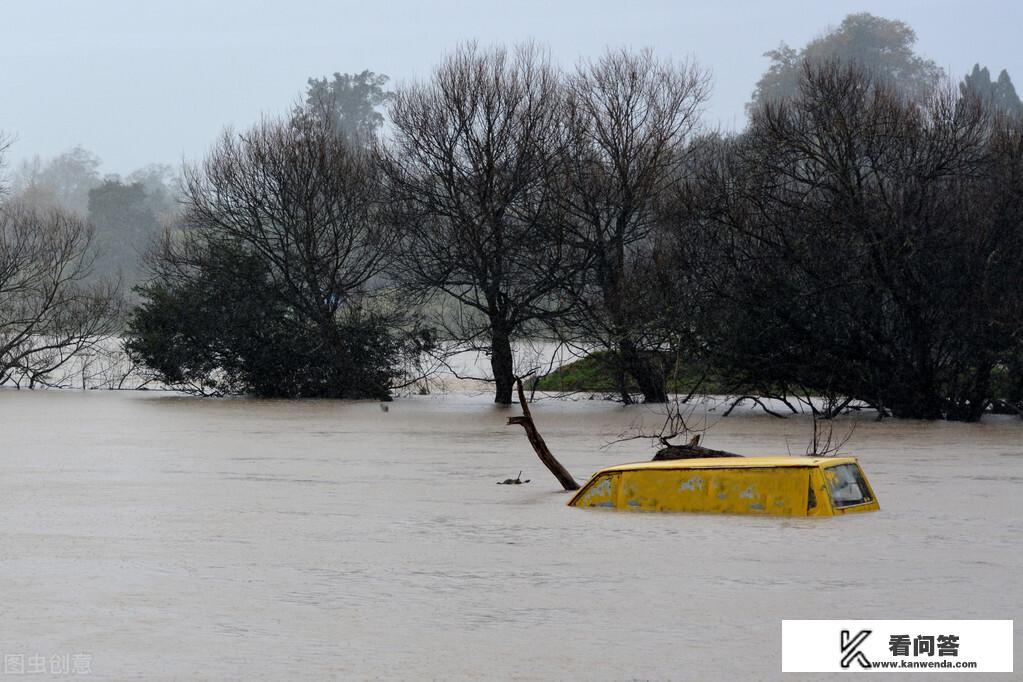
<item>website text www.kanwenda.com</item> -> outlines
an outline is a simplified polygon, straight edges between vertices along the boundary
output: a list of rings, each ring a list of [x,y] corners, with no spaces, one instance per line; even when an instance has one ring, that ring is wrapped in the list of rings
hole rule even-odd
[[[944,660],[940,661],[871,661],[871,667],[885,669],[908,669],[931,668],[954,668],[958,669],[977,668],[977,662],[973,661],[955,661]]]

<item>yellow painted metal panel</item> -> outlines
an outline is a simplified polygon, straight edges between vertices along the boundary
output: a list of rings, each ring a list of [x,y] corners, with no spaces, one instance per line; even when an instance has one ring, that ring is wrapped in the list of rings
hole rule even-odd
[[[727,513],[793,516],[831,516],[879,509],[878,503],[855,458],[767,457],[751,458],[676,460],[618,465],[598,472],[568,503],[572,506],[603,507],[632,510]]]
[[[672,470],[637,470],[620,472],[618,508],[635,510],[707,512],[799,516],[806,516],[809,468],[757,469],[726,469]],[[602,506],[608,506],[609,497],[601,497]]]
[[[807,516],[834,516],[833,512],[829,490],[822,473],[820,467],[814,467],[809,470],[809,489],[813,491],[813,500],[815,504],[813,508],[808,507]]]
[[[856,463],[856,459],[851,457],[838,457],[832,458],[792,456],[765,456],[755,457],[698,458],[677,460],[647,461],[622,464],[606,468],[601,471],[651,470],[708,468],[715,469],[782,467],[802,467],[828,465],[847,463]]]
[[[598,473],[575,495],[570,503],[571,506],[584,507],[602,507],[613,508],[617,507],[620,473]]]

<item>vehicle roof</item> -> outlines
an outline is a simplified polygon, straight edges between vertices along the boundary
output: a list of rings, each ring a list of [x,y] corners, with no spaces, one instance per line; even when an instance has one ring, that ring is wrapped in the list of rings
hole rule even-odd
[[[599,473],[620,471],[649,470],[745,468],[806,467],[816,467],[822,465],[833,465],[847,463],[858,463],[855,457],[817,457],[795,456],[762,456],[760,457],[729,457],[701,458],[638,462],[621,464],[602,469]]]

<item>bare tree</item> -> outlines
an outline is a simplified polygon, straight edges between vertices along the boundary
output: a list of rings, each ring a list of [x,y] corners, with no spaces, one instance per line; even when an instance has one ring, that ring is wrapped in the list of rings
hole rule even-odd
[[[370,152],[339,135],[329,122],[304,117],[287,120],[266,120],[241,135],[226,131],[201,165],[186,170],[184,178],[185,207],[183,232],[165,240],[153,258],[156,279],[142,291],[148,300],[133,319],[129,350],[175,382],[254,392],[263,395],[387,398],[400,342],[391,336],[396,305],[377,305],[380,279],[391,250],[393,232],[380,217],[380,175]],[[205,340],[200,343],[169,343],[174,338]]]
[[[428,82],[400,87],[390,108],[394,138],[384,156],[395,220],[402,233],[395,276],[424,302],[433,296],[443,299],[433,305],[448,336],[461,348],[488,352],[495,384],[495,403],[511,404],[514,379],[512,339],[530,325],[557,316],[560,306],[556,293],[564,288],[567,256],[554,201],[558,188],[552,180],[563,141],[558,76],[542,50],[528,43],[511,51],[502,48],[486,50],[471,44],[460,47],[437,68]]]
[[[58,207],[82,215],[87,214],[89,191],[101,183],[99,171],[102,159],[79,145],[52,158],[42,159],[37,155],[31,159],[22,161],[14,173],[13,182],[13,193],[24,203],[40,208]]]
[[[0,207],[0,385],[10,383],[32,387],[48,384],[50,376],[83,352],[91,349],[110,337],[116,330],[119,308],[116,287],[110,284],[86,284],[94,257],[91,226],[77,216],[58,210],[35,210],[14,201]]]
[[[266,263],[273,283],[289,301],[315,319],[328,322],[346,300],[365,293],[372,279],[382,272],[391,244],[392,232],[378,216],[380,194],[377,171],[369,154],[333,133],[331,126],[296,119],[290,121],[266,120],[241,135],[226,131],[201,165],[185,170],[185,226],[191,238],[207,246],[226,241],[240,245]]]
[[[829,418],[856,402],[875,406],[880,413],[913,418],[978,420],[990,402],[992,374],[1018,344],[1021,299],[1016,283],[1023,274],[1019,121],[1000,120],[976,96],[959,97],[949,86],[925,103],[915,102],[859,70],[832,63],[806,66],[798,98],[757,108],[747,132],[718,146],[718,153],[707,158],[695,188],[703,207],[691,221],[679,219],[681,260],[698,273],[700,285],[713,292],[717,305],[706,307],[701,322],[705,352],[738,383],[767,394],[789,393]],[[712,246],[693,254],[691,244]],[[811,395],[826,398],[816,409]]]
[[[6,160],[5,155],[12,142],[10,137],[2,131],[0,131],[0,200],[9,192],[6,182],[6,176],[5,172],[6,164]]]
[[[572,294],[577,306],[567,325],[568,333],[590,344],[597,343],[607,351],[618,376],[622,401],[631,402],[627,381],[633,378],[647,402],[666,402],[666,374],[664,325],[652,324],[658,317],[659,300],[644,274],[655,254],[651,237],[658,222],[662,200],[681,172],[691,137],[698,124],[700,111],[709,94],[709,77],[694,64],[656,60],[649,49],[638,53],[610,51],[597,61],[583,62],[566,83],[566,120],[569,130],[569,144],[564,147],[565,191],[560,192],[571,243],[585,256],[586,278]]]

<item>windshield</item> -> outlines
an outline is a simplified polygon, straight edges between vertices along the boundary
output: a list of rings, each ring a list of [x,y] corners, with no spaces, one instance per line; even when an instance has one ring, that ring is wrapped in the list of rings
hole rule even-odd
[[[842,464],[824,469],[830,490],[833,506],[837,508],[852,506],[872,501],[872,497],[858,466],[854,464]]]

